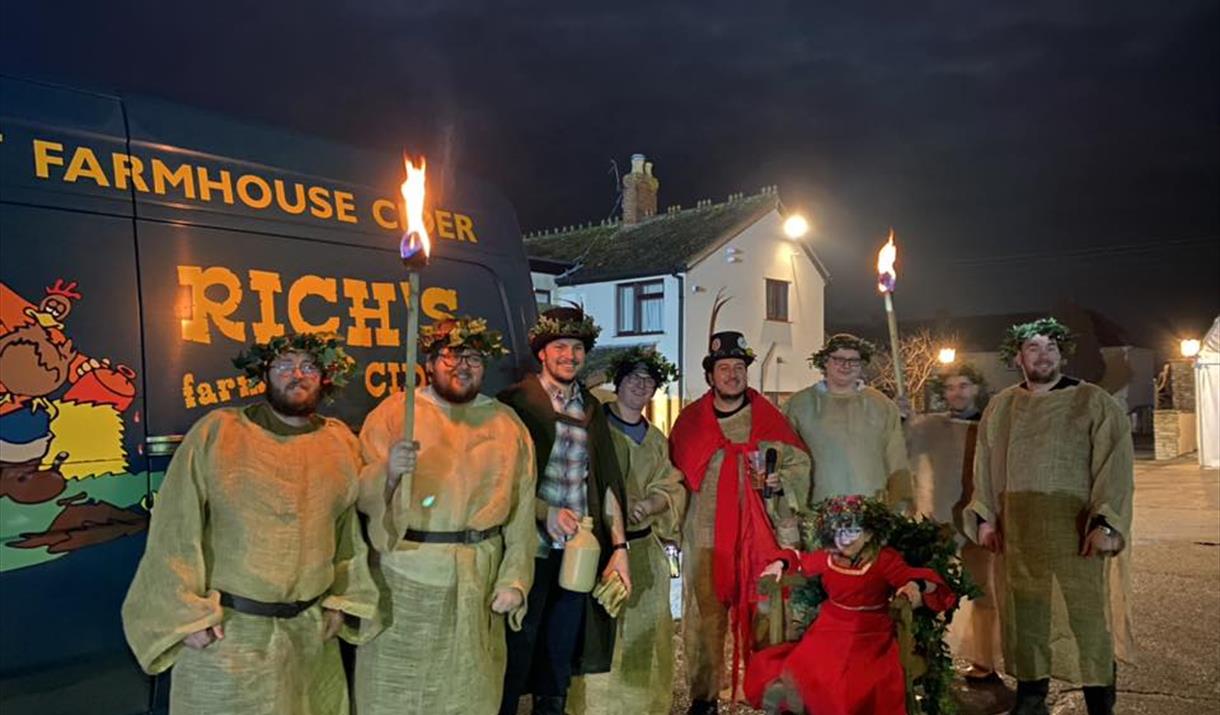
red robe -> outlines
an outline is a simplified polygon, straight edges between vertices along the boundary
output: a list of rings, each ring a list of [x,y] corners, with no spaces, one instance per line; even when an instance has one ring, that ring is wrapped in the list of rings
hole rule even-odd
[[[750,630],[759,600],[756,587],[758,576],[779,549],[760,494],[752,488],[739,489],[744,481],[738,469],[742,455],[757,450],[761,441],[780,442],[807,449],[781,412],[756,390],[746,389],[751,411],[750,439],[744,443],[732,443],[722,432],[714,412],[713,397],[710,391],[681,412],[670,434],[670,452],[673,463],[684,475],[686,483],[692,491],[699,491],[710,460],[720,449],[725,451],[717,485],[715,531],[713,550],[713,579],[717,597],[730,611],[734,636],[734,652],[731,670],[735,692],[738,662],[744,661],[748,678],[751,636]]]
[[[796,560],[801,575],[821,578],[827,596],[816,619],[798,643],[781,645],[756,653],[745,689],[752,703],[758,706],[767,685],[780,676],[795,686],[807,711],[819,715],[906,715],[905,681],[899,654],[894,622],[888,605],[896,589],[915,579],[936,584],[937,589],[923,596],[924,606],[943,612],[956,602],[956,596],[933,569],[910,567],[895,549],[883,547],[871,564],[852,570],[832,563],[829,550],[800,554]],[[783,559],[793,561],[794,551],[783,552]]]

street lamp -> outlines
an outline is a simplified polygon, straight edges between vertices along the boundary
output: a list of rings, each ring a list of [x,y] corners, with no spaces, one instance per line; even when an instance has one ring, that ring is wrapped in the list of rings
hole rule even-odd
[[[796,240],[806,235],[809,230],[809,225],[807,220],[803,215],[794,213],[788,216],[783,223],[783,232],[789,239]]]
[[[1201,342],[1197,339],[1183,339],[1180,343],[1180,349],[1181,355],[1185,358],[1193,358],[1197,356],[1201,349]]]
[[[940,348],[938,355],[938,361],[942,364],[946,365],[951,364],[956,360],[956,350],[951,347]]]

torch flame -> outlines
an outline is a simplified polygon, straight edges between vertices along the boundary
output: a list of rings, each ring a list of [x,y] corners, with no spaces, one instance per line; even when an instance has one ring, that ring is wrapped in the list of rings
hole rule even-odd
[[[879,251],[877,260],[878,280],[878,288],[881,293],[890,293],[894,291],[897,275],[895,267],[897,252],[894,242],[894,232],[891,227],[887,243]]]
[[[408,155],[404,154],[406,177],[401,186],[401,191],[405,204],[405,219],[406,227],[400,245],[401,256],[404,262],[412,261],[426,264],[430,255],[431,241],[423,220],[425,199],[426,159],[422,156],[417,168]]]

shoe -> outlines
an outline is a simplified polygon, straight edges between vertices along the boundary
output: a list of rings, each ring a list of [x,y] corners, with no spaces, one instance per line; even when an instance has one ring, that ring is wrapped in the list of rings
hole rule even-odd
[[[687,711],[687,715],[718,715],[718,701],[697,700],[693,700]]]
[[[1046,704],[1046,700],[1049,690],[1049,679],[1033,681],[1018,681],[1015,704],[1009,715],[1049,715],[1049,710]]]
[[[1000,677],[995,671],[976,665],[972,665],[962,673],[964,679],[969,683],[973,685],[979,685],[1001,681]]]
[[[532,715],[564,715],[566,701],[566,697],[562,696],[534,696],[533,699]]]

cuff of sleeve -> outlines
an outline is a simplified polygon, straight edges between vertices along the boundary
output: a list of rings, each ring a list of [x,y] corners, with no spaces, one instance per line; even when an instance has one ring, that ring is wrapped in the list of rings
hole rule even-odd
[[[493,593],[497,593],[510,588],[517,590],[522,596],[522,602],[520,606],[510,611],[506,614],[507,625],[512,631],[516,632],[521,630],[528,605],[528,591],[520,580],[508,580],[496,584]]]
[[[376,622],[377,608],[375,604],[361,603],[339,595],[332,594],[324,598],[321,602],[322,608],[341,612],[351,618],[345,618],[338,637],[354,645],[360,645],[367,642],[381,630],[380,625],[373,627],[366,625]],[[358,619],[353,624],[352,619]]]
[[[152,654],[146,659],[141,659],[140,663],[147,674],[156,675],[169,669],[174,665],[183,647],[185,637],[200,630],[221,624],[224,619],[224,610],[219,604],[219,593],[212,590],[204,600],[209,602],[209,613],[166,634],[149,646],[147,653]]]
[[[978,528],[980,520],[994,523],[996,519],[992,510],[978,500],[974,500],[963,510],[962,521],[962,529],[965,536],[973,542],[978,544]]]

